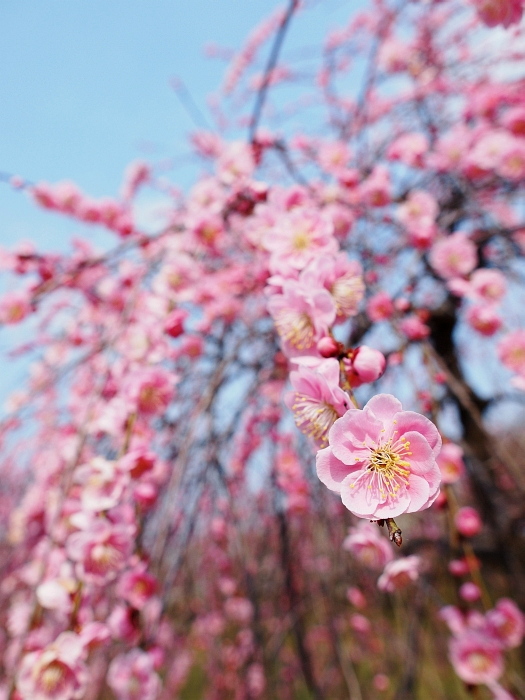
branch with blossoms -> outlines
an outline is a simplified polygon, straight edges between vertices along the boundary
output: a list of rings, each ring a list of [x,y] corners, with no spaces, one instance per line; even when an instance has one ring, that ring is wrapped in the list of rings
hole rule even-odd
[[[96,200],[71,183],[34,183],[15,176],[10,184],[46,212],[107,233],[112,245],[103,253],[78,240],[69,252],[46,254],[24,244],[0,256],[11,291],[0,298],[2,333],[25,327],[32,338],[11,353],[30,364],[27,388],[11,395],[2,427],[0,624],[0,693],[10,700],[60,699],[235,700],[355,697],[360,700],[416,698],[485,697],[501,700],[523,696],[518,649],[524,636],[523,481],[520,452],[525,446],[511,422],[517,407],[495,399],[523,389],[525,373],[522,200],[525,166],[521,0],[399,2],[376,0],[327,37],[319,54],[293,71],[284,46],[309,9],[293,1],[258,27],[230,66],[224,89],[242,129],[253,127],[248,143],[226,133],[196,132],[191,140],[207,171],[185,196],[170,186],[152,164],[137,163],[128,169],[118,196]],[[150,192],[166,197],[166,218],[155,235],[137,225],[138,198]],[[299,102],[279,102],[273,86],[293,80]],[[509,41],[495,50],[484,42],[496,23]],[[353,87],[362,65],[365,84]],[[269,58],[256,63],[268,42]]]

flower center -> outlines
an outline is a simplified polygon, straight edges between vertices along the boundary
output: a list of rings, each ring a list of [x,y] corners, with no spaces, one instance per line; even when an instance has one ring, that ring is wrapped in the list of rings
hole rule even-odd
[[[64,679],[67,670],[64,664],[57,660],[50,662],[42,672],[40,678],[40,685],[44,692],[49,695],[55,692],[62,683]]]
[[[304,231],[299,231],[293,235],[292,244],[295,251],[301,252],[306,250],[309,248],[311,241],[310,236]]]
[[[295,415],[295,421],[297,426],[303,433],[317,441],[320,441],[322,446],[326,446],[328,439],[328,431],[339,416],[334,406],[323,401],[319,401],[307,395],[300,394],[296,394],[292,409]]]
[[[314,341],[314,327],[312,321],[307,313],[286,309],[281,312],[275,319],[275,323],[279,334],[284,341],[289,343],[293,347],[299,350],[305,350],[311,347]]]
[[[481,652],[476,651],[469,654],[468,658],[468,662],[472,669],[477,672],[482,672],[487,671],[490,667],[490,662],[486,655]]]
[[[380,494],[383,499],[388,496],[395,497],[400,489],[402,485],[409,486],[408,476],[410,475],[410,463],[401,457],[412,454],[409,450],[410,444],[408,440],[404,442],[396,444],[394,449],[391,438],[387,443],[376,448],[370,450],[369,462],[367,466],[367,471],[372,472],[376,480],[376,485],[379,489]]]

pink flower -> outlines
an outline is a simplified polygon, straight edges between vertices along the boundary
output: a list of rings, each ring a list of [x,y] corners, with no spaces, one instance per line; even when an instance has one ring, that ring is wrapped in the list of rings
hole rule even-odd
[[[508,648],[513,648],[517,647],[521,644],[525,630],[525,620],[523,614],[512,600],[505,598],[498,600],[494,609],[488,611],[486,617],[488,626],[494,637],[500,641],[503,647]]]
[[[300,279],[307,286],[323,287],[329,291],[335,303],[336,308],[337,320],[341,321],[356,314],[365,290],[361,266],[357,261],[349,260],[346,253],[340,253],[336,256],[324,255],[316,257],[301,274]]]
[[[496,680],[501,676],[504,667],[501,648],[496,640],[479,631],[466,628],[459,636],[451,639],[449,646],[450,659],[456,673],[464,682],[472,684],[486,684]]]
[[[108,520],[100,518],[92,521],[88,521],[86,529],[71,534],[66,543],[66,549],[69,557],[74,561],[78,562],[78,571],[81,578],[87,581],[102,584],[115,578],[118,572],[124,567],[133,547],[134,527],[124,524],[112,524]]]
[[[255,163],[251,146],[245,142],[239,141],[226,144],[217,162],[217,168],[219,179],[226,184],[232,184],[239,180],[247,179],[253,172],[255,168]]]
[[[403,319],[399,324],[399,329],[410,341],[418,341],[423,340],[429,336],[430,330],[428,326],[415,314],[411,314]]]
[[[338,246],[333,234],[333,225],[312,207],[296,207],[279,219],[279,224],[266,231],[262,239],[262,244],[271,254],[270,268],[274,272],[282,271],[285,275],[288,267],[294,270],[301,270],[319,255],[326,254],[334,254]]]
[[[463,460],[463,452],[462,448],[455,444],[451,443],[447,443],[442,446],[441,451],[437,459],[437,463],[440,469],[443,483],[449,484],[457,482],[464,472],[465,468]]]
[[[336,359],[330,358],[319,363],[314,370],[301,365],[298,370],[291,372],[290,378],[294,392],[290,392],[285,397],[285,403],[293,411],[297,427],[304,433],[313,439],[320,447],[327,444],[329,430],[335,421],[347,411],[349,403],[349,396],[339,387],[339,364]]]
[[[155,671],[152,656],[146,652],[136,648],[125,654],[121,654],[114,658],[110,665],[107,678],[110,687],[118,700],[155,700],[160,689],[160,680]]]
[[[447,279],[468,275],[477,265],[477,250],[475,245],[468,237],[465,233],[458,232],[436,242],[432,247],[430,254],[430,263],[435,270],[442,278]]]
[[[413,232],[417,239],[420,235],[420,230],[429,231],[428,235],[432,241],[434,234],[434,227],[436,218],[438,211],[438,205],[434,197],[424,190],[413,190],[409,195],[406,201],[397,208],[396,217],[411,234]]]
[[[174,386],[178,379],[176,375],[169,373],[161,368],[147,367],[139,370],[130,376],[126,387],[127,393],[130,399],[135,405],[137,410],[141,413],[150,415],[163,412],[167,407],[174,394]]]
[[[381,291],[370,297],[370,298],[367,304],[367,314],[372,321],[374,322],[382,320],[388,320],[393,314],[395,310],[394,304],[390,296],[387,292]]]
[[[378,588],[383,591],[392,592],[405,587],[419,578],[420,557],[413,555],[389,562],[385,567],[383,573],[378,580]]]
[[[522,0],[472,0],[479,17],[487,26],[492,27],[499,25],[507,27],[520,21],[523,13],[523,5]]]
[[[84,649],[80,638],[72,632],[64,632],[58,636],[54,642],[43,649],[26,654],[21,662],[17,682],[17,689],[22,700],[76,700],[84,695],[88,679],[87,669],[82,659]]]
[[[497,351],[500,361],[509,369],[517,372],[521,374],[525,373],[525,330],[519,329],[505,335],[498,344]]]
[[[0,323],[9,324],[14,324],[18,323],[28,316],[33,310],[29,295],[26,293],[18,291],[9,293],[3,296],[0,300]]]
[[[392,160],[399,160],[413,167],[422,167],[424,164],[423,157],[427,152],[429,148],[428,138],[423,134],[418,132],[410,132],[398,137],[389,147],[386,156]]]
[[[390,203],[391,199],[391,185],[389,171],[383,166],[380,165],[375,167],[370,176],[359,186],[359,192],[363,202],[367,205],[381,207]]]
[[[349,529],[349,533],[343,543],[343,548],[352,553],[361,563],[370,568],[375,569],[382,570],[393,558],[392,548],[386,538],[380,535],[378,527],[367,522],[362,521],[355,527]]]
[[[476,304],[469,307],[466,313],[466,321],[472,328],[481,334],[488,337],[492,336],[501,328],[503,321],[494,304]]]
[[[475,583],[471,582],[464,582],[460,587],[459,591],[459,595],[464,601],[472,603],[480,599],[481,597],[481,590]]]
[[[176,338],[183,334],[184,330],[184,322],[187,318],[189,314],[186,310],[180,308],[176,308],[166,318],[164,326],[164,332],[171,337]]]
[[[471,507],[467,506],[459,509],[455,516],[455,524],[459,533],[465,537],[472,537],[478,534],[482,528],[482,521],[477,511]]]
[[[493,269],[482,268],[474,271],[470,279],[470,289],[472,290],[473,296],[489,302],[495,302],[500,300],[504,295],[506,291],[506,282],[505,278],[501,272]]]
[[[326,335],[329,328],[335,319],[336,310],[332,297],[326,289],[309,289],[300,283],[291,280],[284,283],[282,294],[272,296],[268,303],[268,309],[274,320],[276,328],[283,344],[283,350],[289,356],[306,354],[314,348],[320,338]]]
[[[118,595],[129,603],[134,608],[141,611],[157,590],[157,582],[155,577],[145,571],[145,567],[142,566],[134,570],[127,572],[120,576],[117,588]]]
[[[107,460],[101,457],[95,457],[89,463],[78,467],[75,473],[75,482],[82,485],[81,498],[82,505],[85,510],[100,511],[109,509],[117,505],[123,493],[129,477],[118,470],[115,462]]]
[[[401,404],[395,397],[387,394],[380,394],[373,397],[362,410],[350,410],[335,422],[329,433],[329,446],[319,451],[317,455],[317,472],[320,479],[328,488],[340,494],[344,505],[357,516],[373,520],[395,517],[401,514],[426,509],[437,498],[441,477],[436,461],[441,445],[441,438],[433,423],[420,414],[410,411],[403,411]]]

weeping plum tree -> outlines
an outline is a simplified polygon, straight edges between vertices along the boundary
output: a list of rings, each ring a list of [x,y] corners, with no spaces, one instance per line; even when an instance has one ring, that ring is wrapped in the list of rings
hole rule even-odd
[[[525,582],[523,443],[518,424],[525,381],[524,279],[525,83],[521,0],[374,0],[305,56],[287,58],[285,37],[308,4],[293,0],[255,30],[227,68],[225,81],[214,102],[216,130],[194,132],[192,144],[205,172],[183,196],[151,162],[130,165],[119,196],[97,201],[69,182],[33,184],[18,176],[8,180],[38,206],[86,225],[86,239],[73,242],[70,252],[45,253],[26,245],[1,252],[2,271],[12,290],[0,299],[3,338],[9,339],[12,325],[27,326],[24,345],[13,350],[31,364],[26,385],[11,395],[2,425],[1,696],[7,700],[133,700],[372,699],[519,698],[525,694],[520,668]],[[164,224],[153,232],[137,224],[137,198],[151,192],[166,197]],[[89,225],[106,228],[115,244],[100,253],[89,244]]]

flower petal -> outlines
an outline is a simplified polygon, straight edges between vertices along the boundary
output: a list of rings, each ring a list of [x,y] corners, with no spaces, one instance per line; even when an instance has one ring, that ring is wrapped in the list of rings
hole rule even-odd
[[[339,493],[341,489],[341,482],[355,469],[342,462],[334,456],[330,447],[326,447],[317,452],[316,463],[317,474],[320,480],[331,490]]]

